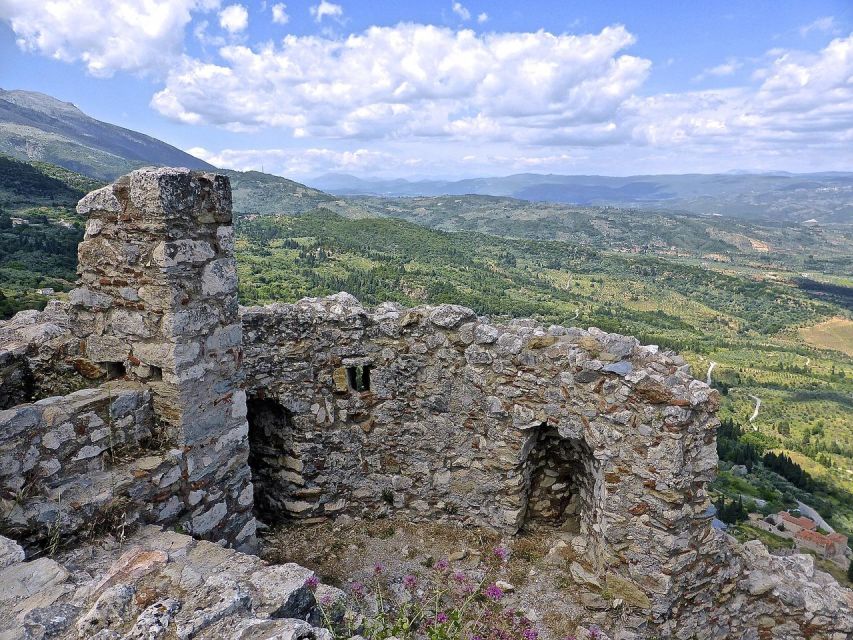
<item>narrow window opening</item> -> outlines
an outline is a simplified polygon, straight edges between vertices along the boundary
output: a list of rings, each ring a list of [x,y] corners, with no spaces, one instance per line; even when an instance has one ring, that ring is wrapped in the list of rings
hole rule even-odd
[[[150,374],[149,379],[155,381],[162,380],[163,375],[161,367],[153,366],[153,364],[150,368]]]
[[[347,378],[350,389],[360,392],[369,391],[370,389],[370,366],[366,365],[355,366],[347,367]]]
[[[109,380],[113,380],[123,378],[126,374],[125,366],[123,362],[106,362],[102,364],[106,370],[107,378]]]

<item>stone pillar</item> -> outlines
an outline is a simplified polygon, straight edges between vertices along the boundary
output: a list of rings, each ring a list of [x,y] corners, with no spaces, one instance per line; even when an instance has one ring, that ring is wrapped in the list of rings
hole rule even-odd
[[[245,392],[239,387],[242,331],[238,316],[237,283],[229,180],[221,175],[176,169],[148,168],[133,172],[81,199],[76,210],[89,217],[83,242],[78,249],[80,286],[71,293],[71,323],[88,361],[111,377],[123,377],[148,383],[154,395],[159,437],[180,461],[180,481],[166,486],[175,512],[169,520],[196,536],[247,548],[254,544],[253,496],[249,466]]]

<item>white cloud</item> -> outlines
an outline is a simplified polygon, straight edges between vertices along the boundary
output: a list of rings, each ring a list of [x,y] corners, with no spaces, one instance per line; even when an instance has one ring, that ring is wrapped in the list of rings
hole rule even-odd
[[[304,176],[332,171],[339,171],[360,173],[373,171],[388,165],[394,157],[387,153],[360,148],[353,150],[339,150],[324,148],[286,149],[226,149],[216,152],[200,147],[187,149],[187,152],[218,167],[243,171],[252,170],[263,170],[268,173],[297,176]]]
[[[462,21],[466,21],[470,20],[471,16],[470,11],[459,2],[452,2],[452,10]]]
[[[278,46],[270,43],[255,49],[243,46],[227,46],[219,50],[223,65],[187,58],[170,73],[164,89],[156,94],[151,103],[161,114],[189,123],[209,123],[239,130],[281,126],[297,137],[347,137],[367,139],[419,137],[512,139],[529,144],[562,136],[566,139],[611,140],[621,132],[610,126],[623,104],[644,81],[652,64],[647,60],[621,53],[635,38],[622,26],[608,27],[594,35],[555,35],[545,32],[483,34],[425,25],[401,24],[394,27],[375,27],[343,39],[287,35]]]
[[[485,12],[481,12],[477,17],[477,22],[481,24],[487,22],[489,18],[488,14]]]
[[[71,0],[45,2],[0,0],[0,19],[8,21],[20,47],[63,61],[81,63],[92,75],[107,76],[119,71],[148,73],[162,83],[150,102],[157,111],[178,121],[270,135],[309,149],[219,151],[222,162],[278,166],[292,174],[324,170],[382,171],[382,167],[478,171],[532,167],[555,170],[577,167],[605,172],[632,161],[643,170],[719,170],[721,164],[751,168],[825,168],[853,162],[853,34],[834,39],[817,52],[775,48],[759,59],[729,59],[702,72],[702,78],[718,78],[715,89],[654,94],[642,90],[652,61],[626,53],[636,38],[620,24],[590,34],[492,33],[416,24],[372,28],[346,36],[288,36],[277,42],[238,46],[218,29],[208,35],[208,21],[215,26],[220,0]],[[341,6],[322,1],[311,10],[317,21],[342,20]],[[197,58],[183,50],[188,24],[194,38],[210,50]],[[838,28],[834,20],[825,19],[806,26],[808,33],[826,33]],[[231,25],[244,38],[241,13]],[[742,73],[744,63],[759,66],[750,74]],[[474,152],[477,160],[462,160]]]
[[[811,23],[803,26],[799,28],[799,32],[802,37],[806,37],[814,32],[825,33],[838,34],[840,31],[836,25],[834,17],[830,16],[826,16],[817,19]]]
[[[248,26],[248,19],[249,17],[247,9],[243,5],[235,4],[225,7],[219,14],[219,23],[222,28],[232,34],[244,31]]]
[[[286,5],[282,3],[278,3],[273,5],[271,9],[272,13],[272,18],[273,22],[277,24],[284,25],[289,22],[289,17],[286,11]]]
[[[845,38],[835,39],[818,53],[775,51],[775,58],[755,75],[760,85],[707,91],[660,95],[630,101],[625,108],[626,125],[631,127],[633,140],[637,143],[663,148],[688,150],[692,153],[727,154],[731,157],[742,157],[753,162],[770,157],[785,158],[801,164],[801,156],[809,152],[814,163],[838,162],[831,154],[838,153],[849,159],[847,148],[853,133],[853,39],[853,34]]]
[[[720,77],[730,76],[736,73],[744,64],[735,58],[730,58],[725,62],[713,67],[708,68],[702,71],[699,75],[694,78],[694,82],[699,82],[705,79],[709,76]]]
[[[0,20],[7,20],[15,34],[18,46],[25,50],[37,52],[52,58],[67,62],[81,61],[93,76],[108,77],[119,71],[156,73],[169,65],[183,49],[184,31],[194,11],[208,11],[218,7],[218,0],[148,0],[144,3],[130,0],[68,0],[48,2],[33,0],[1,0],[0,5]]]
[[[316,22],[320,23],[326,17],[332,18],[338,20],[343,16],[343,9],[341,5],[336,4],[329,2],[326,0],[322,0],[318,5],[310,7],[310,13],[314,18]]]

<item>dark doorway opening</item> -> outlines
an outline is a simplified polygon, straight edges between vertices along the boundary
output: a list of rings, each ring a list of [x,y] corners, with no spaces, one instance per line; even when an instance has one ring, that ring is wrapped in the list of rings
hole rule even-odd
[[[254,489],[254,501],[255,515],[264,522],[271,523],[280,522],[288,517],[286,503],[294,488],[298,486],[301,478],[301,463],[292,454],[292,414],[276,400],[264,399],[248,399],[247,404],[247,417],[249,428],[249,465],[251,469]]]
[[[538,430],[535,441],[527,459],[528,485],[525,527],[532,528],[545,526],[563,529],[575,533],[582,531],[584,523],[591,525],[595,520],[595,498],[597,487],[598,465],[588,445],[581,440],[561,437],[555,427],[544,425]]]

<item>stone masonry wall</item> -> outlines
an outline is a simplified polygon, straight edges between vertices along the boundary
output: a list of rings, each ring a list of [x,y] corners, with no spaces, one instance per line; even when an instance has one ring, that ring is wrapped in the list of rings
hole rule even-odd
[[[154,422],[150,391],[137,383],[112,383],[101,388],[81,390],[66,396],[53,397],[0,412],[0,490],[3,500],[0,504],[0,529],[33,549],[59,543],[102,526],[119,525],[130,526],[138,520],[141,512],[154,511],[154,522],[158,510],[155,495],[162,490],[158,482],[162,476],[180,470],[175,461],[166,456],[155,456],[145,450],[152,445]],[[142,473],[142,469],[161,472],[155,482],[152,474]]]
[[[49,302],[43,313],[35,310],[22,311],[0,326],[0,410],[9,408],[18,404],[64,394],[95,385],[108,379],[107,373],[103,368],[91,365],[80,357],[80,344],[69,331],[67,307],[64,303],[54,300]]]
[[[182,452],[180,487],[175,493],[182,503],[179,511],[187,529],[198,535],[250,547],[254,539],[251,479],[249,475],[245,397],[238,387],[241,352],[241,327],[238,321],[230,185],[224,176],[170,169],[143,169],[119,179],[116,183],[87,195],[78,206],[78,211],[89,216],[85,237],[79,248],[80,287],[71,293],[71,328],[84,344],[84,357],[97,366],[120,371],[127,378],[146,382],[153,392],[155,411],[165,440]]]
[[[70,329],[81,344],[82,360],[87,367],[106,371],[109,376],[145,383],[152,392],[158,441],[180,455],[178,485],[169,490],[177,502],[172,519],[195,535],[250,548],[254,542],[251,480],[249,470],[245,397],[238,385],[241,354],[241,328],[238,318],[230,186],[225,176],[174,169],[141,169],[87,195],[78,205],[78,212],[89,216],[84,239],[78,248],[80,286],[70,293]]]
[[[446,519],[516,532],[529,516],[553,515],[553,505],[544,506],[539,475],[550,467],[571,494],[551,525],[577,526],[588,542],[584,571],[617,573],[647,593],[654,616],[665,617],[683,588],[678,574],[698,557],[695,547],[708,530],[706,485],[715,471],[716,392],[689,376],[685,362],[676,355],[641,346],[635,339],[601,332],[541,326],[530,320],[494,325],[465,308],[451,305],[405,309],[387,303],[369,312],[347,293],[244,311],[246,389],[252,406],[261,398],[268,410],[260,421],[250,416],[252,437],[268,446],[255,460],[256,500],[268,510],[262,517],[315,519],[347,514],[369,518],[396,511],[416,520]],[[546,429],[565,443],[565,453],[540,436]],[[366,367],[370,389],[357,390]],[[278,414],[269,410],[271,400],[282,407]]]

